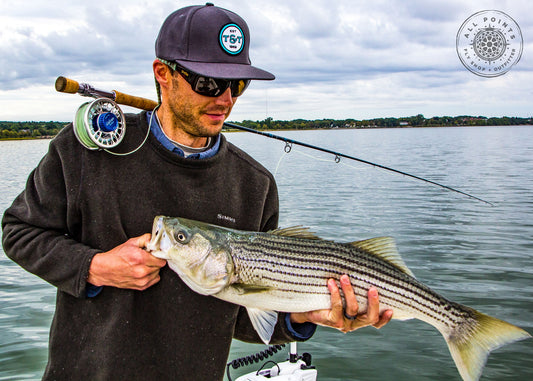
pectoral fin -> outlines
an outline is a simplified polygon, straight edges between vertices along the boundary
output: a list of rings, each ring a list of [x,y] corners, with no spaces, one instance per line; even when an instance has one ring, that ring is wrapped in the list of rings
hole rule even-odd
[[[241,295],[259,293],[271,291],[272,288],[265,286],[259,285],[255,285],[239,283],[234,283],[236,284],[231,285],[236,292]]]
[[[263,310],[255,308],[247,308],[248,314],[254,328],[263,342],[266,344],[269,344],[274,331],[275,326],[277,322],[278,316],[277,312],[273,311]]]

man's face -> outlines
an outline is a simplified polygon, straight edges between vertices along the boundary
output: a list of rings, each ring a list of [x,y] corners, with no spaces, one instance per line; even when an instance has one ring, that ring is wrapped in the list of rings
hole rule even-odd
[[[215,136],[220,133],[224,122],[228,117],[237,98],[231,97],[231,90],[228,88],[224,93],[217,97],[209,97],[200,95],[193,91],[188,82],[178,73],[174,72],[172,76],[171,86],[169,90],[168,105],[173,115],[175,127],[194,137],[200,137]]]

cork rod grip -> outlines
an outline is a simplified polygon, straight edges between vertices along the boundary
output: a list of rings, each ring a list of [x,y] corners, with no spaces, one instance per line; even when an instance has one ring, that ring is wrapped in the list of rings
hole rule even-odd
[[[58,92],[71,93],[79,93],[85,96],[112,98],[116,103],[129,106],[140,109],[150,111],[154,109],[157,105],[157,102],[149,99],[135,96],[119,92],[115,90],[111,92],[96,89],[87,84],[81,84],[74,80],[61,76],[56,79],[55,88]]]
[[[144,110],[151,111],[157,106],[157,102],[152,100],[140,97],[130,95],[119,92],[114,90],[115,97],[115,101],[119,104],[125,105]]]
[[[79,89],[79,83],[74,80],[61,76],[56,79],[55,85],[56,91],[60,92],[71,93],[77,93]]]

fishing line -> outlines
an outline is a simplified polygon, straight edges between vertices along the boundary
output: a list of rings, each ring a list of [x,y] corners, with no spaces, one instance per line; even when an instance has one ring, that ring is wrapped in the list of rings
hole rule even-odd
[[[274,177],[276,178],[277,176],[278,170],[282,161],[287,154],[287,152],[283,152],[280,157],[276,166],[274,173]]]
[[[331,161],[332,160],[318,158],[318,157],[310,155],[298,150],[291,150],[293,149],[289,150],[289,151],[285,150],[280,157],[279,161],[278,162],[274,173],[274,177],[276,177],[277,173],[284,158],[288,156],[289,153],[293,152],[317,161],[326,162],[330,163]],[[355,168],[357,167],[353,167],[351,168]]]
[[[287,154],[291,152],[292,148],[292,144],[288,142],[284,142],[286,143],[284,150],[284,152],[280,158],[276,167],[276,169],[274,173],[274,177],[275,177],[277,173],[282,160],[285,156]]]
[[[106,149],[105,151],[114,155],[119,156],[124,156],[132,154],[138,151],[146,142],[150,134],[153,117],[155,113],[159,106],[158,104],[153,110],[150,116],[149,124],[148,127],[146,135],[145,135],[144,139],[138,147],[131,151],[126,153],[117,153],[110,151]]]
[[[331,159],[325,159],[317,157],[296,149],[291,149],[287,150],[286,147],[280,158],[278,162],[274,173],[274,177],[276,177],[282,162],[288,154],[292,152],[303,156],[309,158],[313,160],[328,163],[332,163]],[[349,164],[344,161],[341,161],[339,157],[336,157],[334,161],[337,164],[351,168],[357,170],[361,170],[361,168],[354,165]]]

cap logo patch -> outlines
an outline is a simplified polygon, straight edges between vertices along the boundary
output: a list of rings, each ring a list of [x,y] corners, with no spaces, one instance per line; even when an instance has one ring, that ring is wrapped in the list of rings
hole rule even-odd
[[[236,55],[241,52],[244,46],[244,35],[241,29],[238,25],[234,24],[226,24],[222,29],[219,36],[219,40],[220,44],[224,51],[232,55]]]

